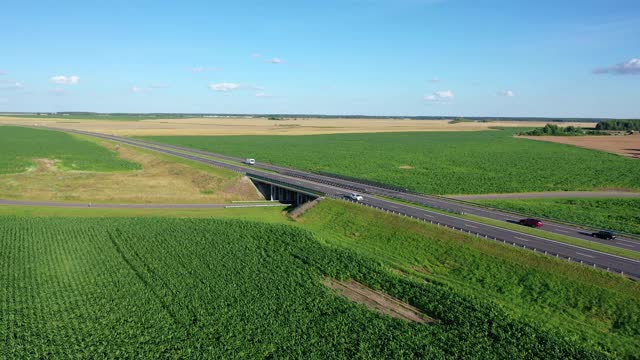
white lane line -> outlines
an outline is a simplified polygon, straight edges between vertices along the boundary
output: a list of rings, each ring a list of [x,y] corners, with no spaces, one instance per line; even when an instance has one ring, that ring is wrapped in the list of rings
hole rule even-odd
[[[472,225],[464,223],[464,227],[465,226],[472,228],[477,228],[477,226]]]
[[[515,239],[523,241],[529,241],[529,240],[524,238],[518,237],[514,237]]]
[[[635,248],[635,246],[621,243],[617,243],[618,245],[626,247]]]
[[[424,214],[422,215],[430,218],[434,218],[434,216],[428,214]]]
[[[559,229],[555,229],[556,231],[565,233],[569,233],[569,231]]]
[[[594,256],[578,252],[576,252],[576,254],[590,258],[594,258]]]
[[[640,242],[636,241],[627,240],[621,239],[617,239],[617,241],[626,242],[636,244],[640,243]]]

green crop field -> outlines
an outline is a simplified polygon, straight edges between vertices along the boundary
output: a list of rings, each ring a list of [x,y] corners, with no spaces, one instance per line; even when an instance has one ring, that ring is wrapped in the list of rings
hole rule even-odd
[[[355,134],[292,136],[196,136],[146,137],[146,139],[242,157],[253,157],[259,162],[266,162],[314,171],[324,171],[396,185],[423,193],[438,194],[459,194],[581,190],[590,190],[596,188],[617,188],[640,189],[640,162],[617,155],[565,145],[515,138],[511,136],[523,129],[500,130],[502,131]]]
[[[631,233],[640,235],[640,199],[631,198],[587,198],[565,199],[545,199],[523,199],[479,200],[473,202],[503,209],[510,210],[531,215],[594,227]]]
[[[114,171],[139,169],[140,165],[118,158],[116,153],[89,141],[84,141],[71,135],[61,132],[28,128],[7,126],[0,126],[0,174],[16,173],[23,172],[34,165],[33,159],[42,159],[57,160],[56,166],[63,169],[74,170],[99,171]]]
[[[638,353],[640,286],[624,278],[400,218],[347,204],[326,200],[303,216],[294,226],[219,219],[32,217],[0,216],[0,320],[0,354],[7,358],[112,357],[130,358],[327,357],[360,358],[572,358],[581,359],[631,356]],[[355,280],[410,303],[438,321],[425,326],[390,318],[334,294],[321,284],[324,277]]]
[[[381,213],[371,209],[334,201],[324,201],[302,218],[302,224],[325,243],[354,251],[376,259],[390,268],[429,283],[437,282],[478,298],[490,300],[501,305],[509,314],[552,329],[562,330],[572,338],[595,349],[608,349],[624,356],[640,354],[640,343],[636,341],[640,333],[640,285],[635,282],[579,265],[465,235],[400,217]]]

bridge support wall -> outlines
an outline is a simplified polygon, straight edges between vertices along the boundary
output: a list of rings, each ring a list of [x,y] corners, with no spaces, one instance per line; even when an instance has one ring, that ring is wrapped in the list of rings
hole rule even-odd
[[[269,183],[260,181],[255,179],[251,179],[256,187],[267,200],[276,201],[287,204],[299,205],[316,199],[319,196],[311,195],[293,190]]]

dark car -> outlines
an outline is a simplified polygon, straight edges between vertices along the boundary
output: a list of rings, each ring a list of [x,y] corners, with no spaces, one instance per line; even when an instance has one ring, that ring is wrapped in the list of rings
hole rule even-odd
[[[616,238],[616,234],[612,231],[604,230],[603,230],[596,232],[592,233],[592,236],[595,237],[602,239],[608,240],[612,240]]]
[[[529,218],[525,219],[521,219],[519,222],[520,226],[521,225],[532,227],[541,227],[544,225],[543,222],[537,219]]]

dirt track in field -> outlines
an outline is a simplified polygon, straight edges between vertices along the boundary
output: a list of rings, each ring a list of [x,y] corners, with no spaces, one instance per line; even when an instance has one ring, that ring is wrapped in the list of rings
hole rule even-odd
[[[521,138],[565,144],[591,149],[609,152],[637,159],[640,159],[640,134],[617,136],[522,136]]]
[[[270,120],[266,118],[235,117],[215,118],[160,119],[133,121],[84,120],[19,118],[0,117],[0,124],[40,125],[68,129],[73,129],[125,136],[178,135],[295,135],[322,134],[353,133],[392,132],[460,131],[471,131],[486,130],[492,127],[543,127],[547,122],[500,121],[492,122],[462,122],[450,125],[449,119],[438,120],[384,119],[307,118],[303,119],[294,118],[279,120]],[[593,127],[594,123],[574,123],[575,126]]]
[[[347,281],[340,281],[333,279],[325,279],[323,282],[325,286],[329,287],[337,292],[341,295],[359,304],[363,304],[369,308],[388,315],[392,317],[405,320],[424,324],[434,322],[435,320],[426,316],[418,309],[397,299],[378,291],[375,291],[353,280]]]

